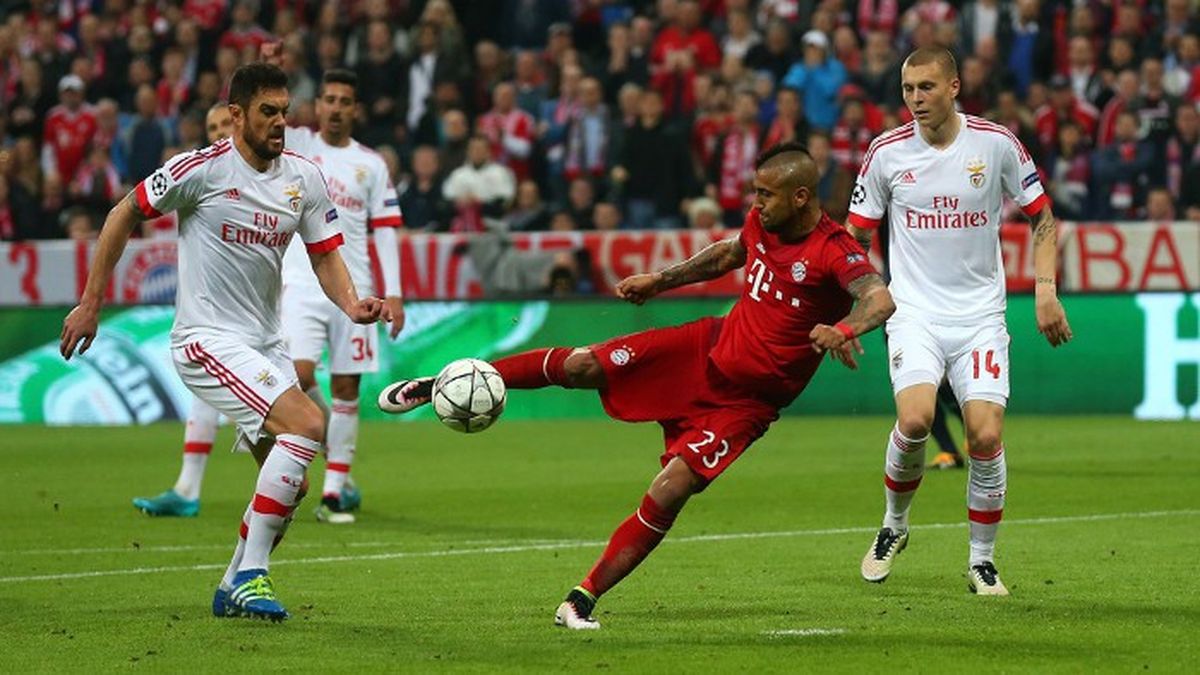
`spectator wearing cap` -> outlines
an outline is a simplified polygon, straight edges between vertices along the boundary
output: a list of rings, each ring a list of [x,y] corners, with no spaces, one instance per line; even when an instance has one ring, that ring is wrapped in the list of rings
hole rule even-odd
[[[700,25],[701,13],[697,0],[681,0],[678,4],[673,23],[661,31],[655,41],[651,56],[652,86],[663,93],[668,117],[689,115],[695,107],[695,102],[692,81],[695,72],[717,68],[721,62],[721,52],[712,34]]]
[[[735,95],[733,115],[734,123],[717,141],[713,155],[708,165],[706,194],[719,204],[723,211],[723,221],[727,227],[737,227],[741,225],[748,202],[747,198],[752,192],[752,183],[755,172],[754,162],[759,150],[760,128],[758,122],[759,99],[751,92],[743,91]]]
[[[1094,138],[1099,119],[1099,112],[1090,104],[1077,98],[1071,88],[1069,80],[1064,75],[1056,75],[1051,79],[1050,86],[1051,90],[1048,103],[1036,112],[1035,127],[1039,142],[1043,148],[1053,147],[1057,139],[1059,123],[1069,119],[1077,123],[1087,138]]]
[[[640,94],[638,122],[627,130],[619,161],[612,171],[613,181],[620,185],[626,201],[625,211],[628,224],[632,229],[677,228],[681,225],[679,214],[683,200],[694,194],[694,174],[685,138],[663,122],[663,97],[657,90],[649,89]]]
[[[792,66],[783,80],[782,85],[805,93],[804,108],[807,121],[813,127],[825,130],[831,129],[835,125],[838,116],[837,95],[846,78],[845,68],[837,59],[829,56],[829,40],[823,32],[811,29],[802,37],[803,59]]]
[[[536,125],[534,117],[516,106],[516,90],[513,84],[506,82],[497,85],[492,92],[493,108],[477,120],[477,131],[490,141],[492,156],[498,162],[508,167],[513,173],[517,181],[522,181],[530,177],[531,173],[530,159],[534,148]]]
[[[853,188],[855,172],[849,171],[832,158],[830,137],[821,131],[815,131],[808,134],[806,141],[807,148],[814,161],[818,171],[817,195],[822,209],[836,222],[845,222],[848,213],[850,196]]]
[[[768,24],[764,41],[754,46],[747,52],[744,62],[747,68],[756,71],[766,70],[771,73],[775,81],[780,81],[786,75],[796,56],[792,43],[791,31],[788,24],[780,20],[775,20]]]
[[[1110,146],[1094,151],[1092,159],[1093,182],[1091,190],[1095,216],[1102,219],[1136,219],[1145,201],[1145,192],[1149,182],[1155,156],[1154,148],[1147,142],[1138,140],[1138,120],[1134,113],[1125,110],[1117,117],[1114,141]]]
[[[67,75],[60,80],[58,86],[60,104],[51,109],[46,119],[43,134],[42,163],[44,172],[48,175],[57,175],[63,185],[69,182],[84,159],[91,139],[97,129],[96,118],[90,107],[84,105],[84,83],[77,75]]]

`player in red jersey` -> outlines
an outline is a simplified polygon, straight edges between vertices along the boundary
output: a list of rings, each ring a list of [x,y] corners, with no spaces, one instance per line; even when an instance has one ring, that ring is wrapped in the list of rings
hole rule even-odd
[[[493,363],[510,389],[526,389],[550,386],[597,389],[608,415],[623,421],[658,421],[664,429],[663,470],[655,477],[639,508],[618,527],[596,565],[558,608],[555,623],[575,630],[600,627],[590,614],[598,598],[636,568],[663,538],[688,499],[718,477],[755,441],[806,386],[827,351],[853,369],[861,349],[855,337],[880,326],[895,308],[884,282],[849,233],[825,215],[816,202],[817,167],[803,146],[790,142],[768,150],[756,160],[755,201],[739,236],[711,245],[690,259],[656,273],[631,276],[617,284],[617,296],[639,305],[657,294],[688,284],[713,279],[745,265],[747,286],[727,317],[708,317],[680,326],[650,330],[582,348],[544,348],[500,359]],[[405,412],[430,401],[433,377],[397,382],[380,393],[380,407],[388,412]]]

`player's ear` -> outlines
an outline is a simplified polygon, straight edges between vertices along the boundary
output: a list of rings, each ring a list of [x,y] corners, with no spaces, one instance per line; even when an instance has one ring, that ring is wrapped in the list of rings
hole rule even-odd
[[[793,204],[797,209],[801,209],[811,200],[811,193],[808,187],[804,186],[798,186],[793,192]]]

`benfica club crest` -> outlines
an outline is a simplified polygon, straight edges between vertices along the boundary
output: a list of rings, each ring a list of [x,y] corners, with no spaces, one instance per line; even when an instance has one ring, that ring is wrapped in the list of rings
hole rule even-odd
[[[972,186],[976,188],[981,188],[985,181],[985,173],[986,165],[981,158],[972,158],[966,162],[966,169],[969,174],[969,179]]]

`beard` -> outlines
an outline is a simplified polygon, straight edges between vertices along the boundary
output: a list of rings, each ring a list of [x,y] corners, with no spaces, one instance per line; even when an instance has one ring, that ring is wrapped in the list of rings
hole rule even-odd
[[[282,148],[278,151],[272,149],[269,144],[269,140],[274,140],[268,135],[260,138],[250,133],[245,133],[244,138],[245,142],[255,154],[261,159],[269,161],[277,158],[281,155]],[[282,133],[275,138],[282,139]]]

